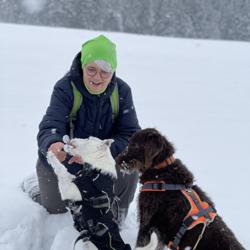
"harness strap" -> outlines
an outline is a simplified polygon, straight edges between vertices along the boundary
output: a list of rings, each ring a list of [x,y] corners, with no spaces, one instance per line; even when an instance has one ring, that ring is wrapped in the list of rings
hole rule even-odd
[[[204,224],[201,232],[192,250],[196,250],[197,247],[199,243],[202,238],[207,226],[209,223],[205,223],[207,224]]]
[[[144,183],[140,191],[143,192],[149,192],[147,191],[156,192],[161,192],[170,191],[186,189],[188,188],[187,186],[179,184],[166,184],[165,182],[161,181],[158,182],[154,181],[149,181]]]
[[[189,190],[181,190],[181,191],[188,200],[190,204],[191,207],[188,213],[184,219],[184,221],[188,218],[193,218],[194,220],[189,226],[188,224],[188,229],[191,229],[197,225],[201,223],[206,223],[207,221],[212,222],[216,216],[216,212],[207,202],[201,201],[201,200],[197,193],[192,189],[187,189]]]
[[[144,183],[141,189],[141,192],[163,192],[167,191],[178,190],[182,192],[182,193],[188,200],[190,205],[190,209],[188,213],[185,217],[181,226],[174,238],[174,240],[168,243],[168,248],[174,250],[178,250],[180,242],[186,231],[191,229],[197,225],[201,223],[203,224],[203,228],[194,246],[193,250],[196,248],[204,233],[207,225],[213,221],[217,214],[215,210],[206,202],[202,201],[199,196],[190,186],[179,184],[167,184],[163,181],[149,181]]]
[[[187,228],[185,224],[186,223],[182,223],[182,224],[179,230],[176,235],[175,234],[174,240],[169,242],[168,247],[169,248],[173,250],[178,250],[179,248],[179,244],[182,238],[188,229]]]
[[[83,198],[83,200],[79,201],[68,201],[68,203],[70,207],[79,206],[85,206],[92,207],[98,209],[103,209],[101,208],[109,209],[111,206],[111,202],[108,196],[106,195],[102,195],[97,197],[92,197],[88,199],[87,198]]]
[[[103,209],[107,210],[104,212],[106,213],[110,210],[111,204],[110,198],[106,195],[101,195],[103,196],[93,197],[89,199],[85,198],[84,197],[83,204],[85,206],[87,206],[92,207],[98,209]]]
[[[205,202],[201,201],[200,198],[196,192],[192,189],[188,189],[184,190],[180,190],[185,196],[188,200],[190,204],[190,210],[184,219],[184,220],[179,230],[174,238],[174,241],[169,243],[168,246],[170,249],[177,250],[181,240],[186,231],[191,229],[197,225],[201,223],[204,225],[202,230],[195,245],[195,249],[196,248],[199,242],[202,237],[206,227],[208,223],[211,223],[214,219],[216,215],[216,213],[214,209]]]

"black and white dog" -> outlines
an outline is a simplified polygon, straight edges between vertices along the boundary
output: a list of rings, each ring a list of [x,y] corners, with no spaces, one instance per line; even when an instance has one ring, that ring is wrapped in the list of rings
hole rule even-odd
[[[64,150],[71,155],[80,157],[84,164],[81,171],[75,176],[69,173],[66,168],[57,158],[52,152],[48,152],[47,159],[49,163],[53,168],[58,178],[59,189],[62,199],[69,201],[69,205],[74,221],[75,228],[79,231],[80,235],[77,240],[82,239],[86,249],[95,249],[110,250],[112,249],[127,250],[131,249],[129,245],[124,243],[119,233],[118,225],[115,219],[115,211],[119,210],[114,208],[117,204],[113,189],[114,183],[117,178],[115,163],[110,151],[110,146],[114,140],[110,139],[102,140],[94,137],[90,137],[87,139],[72,139],[67,146],[65,144]]]

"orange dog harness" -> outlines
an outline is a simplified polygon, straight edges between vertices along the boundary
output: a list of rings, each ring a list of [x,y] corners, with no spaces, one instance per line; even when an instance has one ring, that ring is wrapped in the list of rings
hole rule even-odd
[[[182,224],[179,230],[175,236],[173,241],[168,242],[168,248],[175,250],[179,250],[179,244],[182,238],[186,231],[192,229],[197,225],[202,223],[204,225],[201,233],[193,249],[195,249],[199,242],[202,237],[207,225],[213,221],[217,214],[215,210],[206,202],[202,201],[196,192],[190,187],[184,185],[174,184],[167,184],[163,181],[149,181],[144,183],[140,191],[141,192],[163,192],[172,190],[176,190],[181,191],[186,198],[189,202],[190,206],[190,210],[189,211],[183,220]]]

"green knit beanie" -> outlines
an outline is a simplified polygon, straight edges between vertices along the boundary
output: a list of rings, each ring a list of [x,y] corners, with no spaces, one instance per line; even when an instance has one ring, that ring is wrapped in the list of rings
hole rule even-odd
[[[95,38],[88,41],[82,45],[81,55],[81,59],[82,67],[96,60],[102,60],[108,62],[111,66],[114,71],[116,70],[117,66],[116,49],[116,45],[103,35],[99,35],[99,36]]]

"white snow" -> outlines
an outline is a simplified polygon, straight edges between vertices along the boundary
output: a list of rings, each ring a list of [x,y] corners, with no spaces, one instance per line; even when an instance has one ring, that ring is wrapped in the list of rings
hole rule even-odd
[[[117,44],[118,54],[118,66],[117,75],[129,83],[133,90],[134,102],[142,127],[156,127],[176,145],[177,155],[195,175],[197,182],[215,202],[217,210],[245,247],[250,249],[249,223],[250,199],[249,201],[250,157],[249,150],[250,132],[250,43],[238,42],[174,39],[160,37],[101,32]],[[70,214],[50,215],[41,207],[30,200],[26,194],[21,191],[20,184],[23,179],[34,172],[37,155],[36,135],[38,131],[38,125],[46,109],[54,83],[67,72],[75,55],[80,49],[82,43],[101,33],[92,31],[56,28],[38,27],[4,24],[0,24],[0,107],[1,141],[0,145],[1,159],[0,168],[1,172],[0,185],[0,250],[70,250],[77,233],[73,228]],[[131,207],[122,235],[127,243],[134,244],[137,232],[136,215],[136,200]]]

